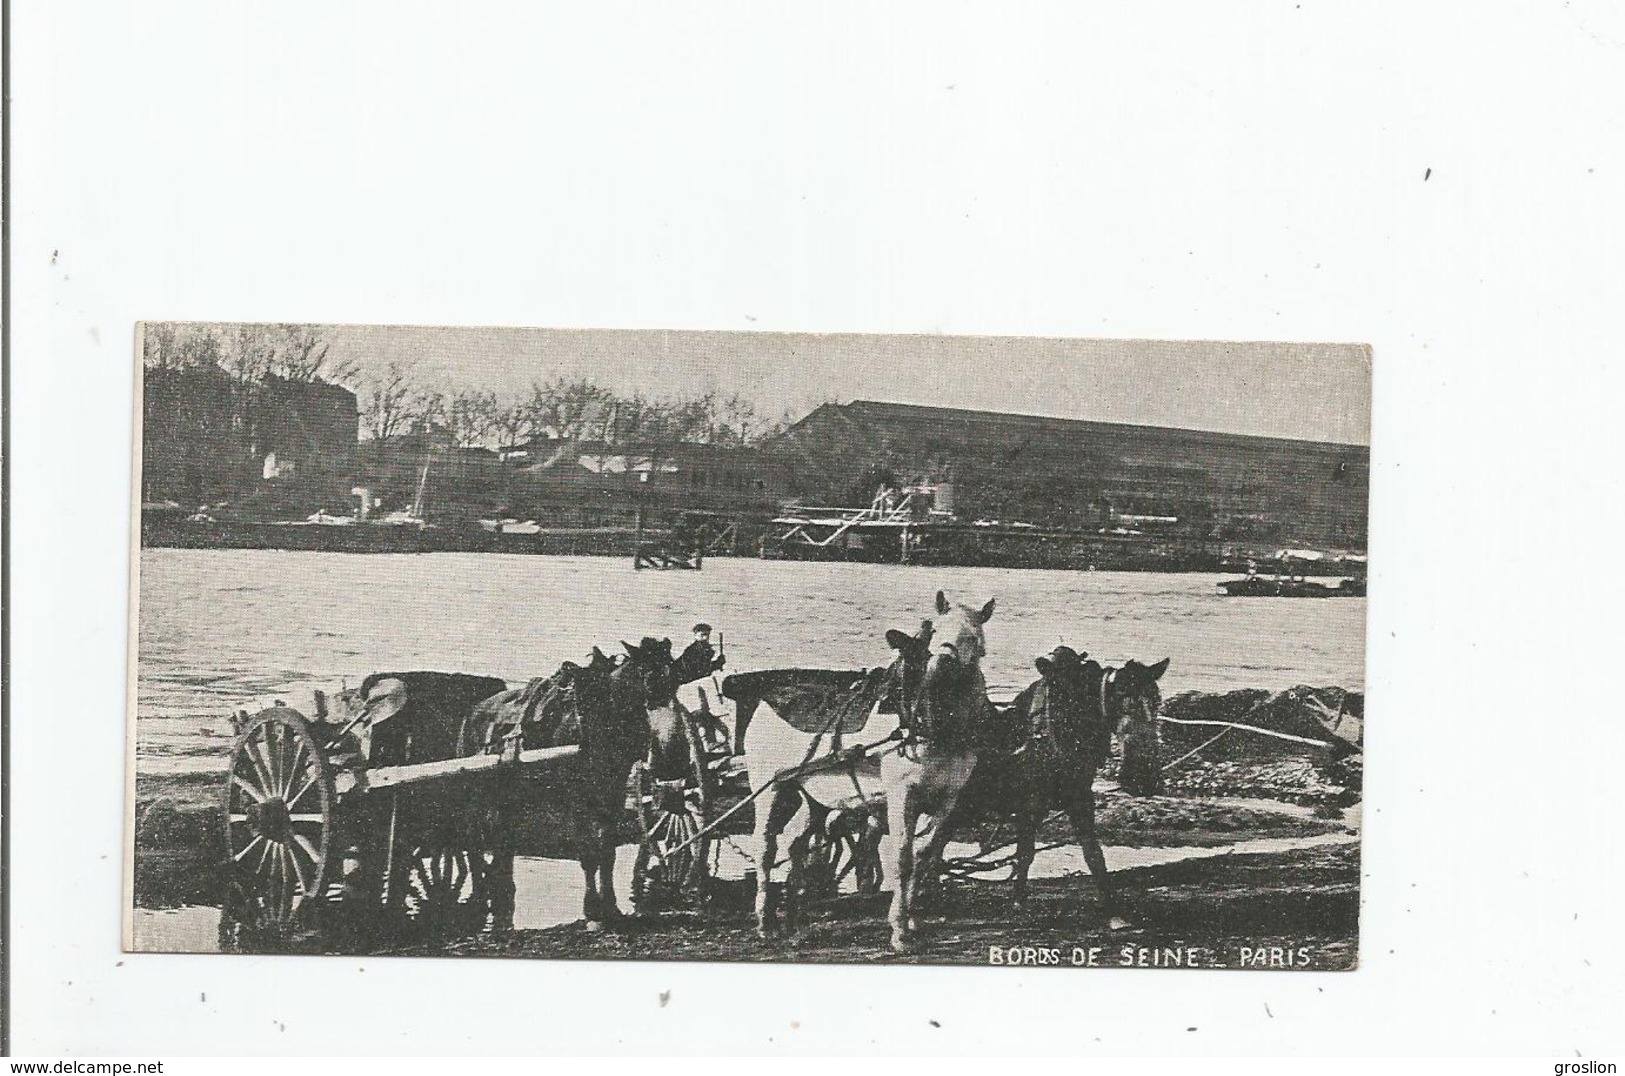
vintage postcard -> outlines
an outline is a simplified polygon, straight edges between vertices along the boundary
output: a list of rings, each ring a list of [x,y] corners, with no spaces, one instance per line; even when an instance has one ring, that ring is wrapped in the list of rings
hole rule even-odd
[[[1371,352],[1364,345],[147,322],[140,328],[126,945],[131,951],[470,954],[526,957],[1283,970],[1352,968],[1357,961],[1364,707]]]

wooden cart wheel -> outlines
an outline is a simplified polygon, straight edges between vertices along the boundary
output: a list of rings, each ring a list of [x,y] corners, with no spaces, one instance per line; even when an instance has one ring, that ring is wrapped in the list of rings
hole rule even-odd
[[[322,898],[329,868],[334,822],[335,793],[332,770],[307,720],[294,710],[277,705],[252,717],[234,744],[224,797],[226,847],[236,899],[229,912],[243,927],[273,935],[286,935],[300,914]]]
[[[879,851],[879,830],[870,814],[862,809],[834,812],[810,834],[801,886],[802,895],[809,900],[829,899],[838,895],[844,882],[851,876],[856,891],[865,895],[880,892],[882,878]]]
[[[469,932],[469,925],[477,912],[484,919],[483,882],[484,859],[480,853],[449,846],[429,846],[412,849],[405,863],[406,870],[404,904],[407,915],[431,935],[436,937]]]
[[[645,763],[637,764],[637,811],[641,837],[634,867],[633,892],[634,908],[640,915],[681,904],[703,893],[710,869],[710,837],[695,838],[705,825],[701,788],[684,779],[656,780]]]
[[[484,850],[483,829],[470,803],[451,803],[438,799],[416,799],[395,793],[379,802],[369,827],[373,835],[365,856],[370,876],[376,878],[372,906],[382,911],[375,929],[399,935],[421,934],[437,938],[478,932],[492,909],[493,900],[488,882],[494,856]]]

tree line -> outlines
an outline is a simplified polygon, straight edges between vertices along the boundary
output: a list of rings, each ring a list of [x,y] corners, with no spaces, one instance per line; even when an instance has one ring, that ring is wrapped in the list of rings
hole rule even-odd
[[[317,329],[295,325],[190,326],[148,324],[143,333],[143,362],[150,368],[177,370],[219,368],[250,396],[270,376],[297,382],[324,382],[341,385],[356,393],[365,437],[381,439],[427,430],[442,431],[459,447],[503,447],[540,439],[585,440],[645,444],[700,443],[727,446],[751,445],[783,429],[790,416],[764,420],[750,401],[732,392],[655,398],[639,392],[618,393],[587,378],[558,376],[533,382],[520,392],[500,393],[483,387],[435,383],[412,364],[393,361],[377,371],[364,370],[352,360],[336,359]]]
[[[295,382],[325,381],[348,387],[359,378],[359,369],[352,361],[332,359],[329,345],[313,327],[289,324],[220,326],[149,323],[143,329],[143,361],[148,368],[178,370],[220,368],[240,385],[257,386],[273,375]]]

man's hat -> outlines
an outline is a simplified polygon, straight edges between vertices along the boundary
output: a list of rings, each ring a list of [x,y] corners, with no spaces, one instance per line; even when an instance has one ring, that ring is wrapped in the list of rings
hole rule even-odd
[[[372,685],[364,702],[364,715],[367,722],[372,725],[378,725],[399,714],[406,706],[408,699],[408,690],[405,682],[396,678],[385,678]]]
[[[702,622],[694,625],[692,630],[695,634],[704,633],[708,634],[712,631],[712,627],[706,623]]]

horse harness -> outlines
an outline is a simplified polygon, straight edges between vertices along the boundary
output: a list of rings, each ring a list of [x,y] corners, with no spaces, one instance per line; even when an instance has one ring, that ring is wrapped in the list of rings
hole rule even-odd
[[[1010,752],[1009,757],[1014,758],[1027,752],[1029,748],[1037,750],[1047,746],[1061,755],[1073,755],[1085,752],[1088,746],[1084,741],[1088,728],[1077,730],[1075,735],[1063,735],[1053,716],[1054,698],[1056,693],[1048,683],[1043,683],[1043,701],[1036,720],[1029,721],[1027,735],[1023,743]],[[1100,721],[1107,730],[1115,726],[1110,715],[1111,691],[1118,669],[1108,667],[1103,670],[1098,691]],[[1091,724],[1085,718],[1084,725]]]

